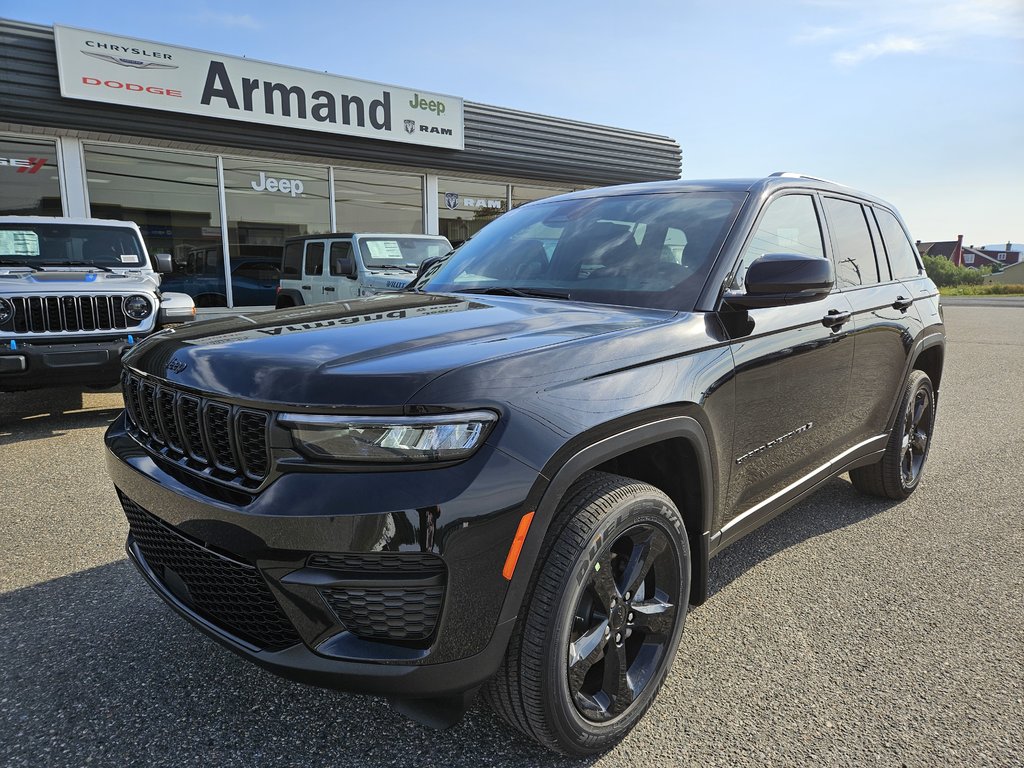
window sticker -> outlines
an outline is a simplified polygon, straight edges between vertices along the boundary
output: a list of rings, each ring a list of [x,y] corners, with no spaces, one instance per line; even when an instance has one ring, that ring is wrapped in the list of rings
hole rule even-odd
[[[9,256],[40,256],[38,235],[34,232],[30,231],[4,230],[0,232],[0,257]]]
[[[137,254],[121,254],[120,259],[122,264],[139,264],[139,258]]]
[[[392,240],[384,241],[373,240],[367,242],[368,247],[372,258],[385,260],[389,259],[400,260],[403,258],[400,246],[397,241]]]

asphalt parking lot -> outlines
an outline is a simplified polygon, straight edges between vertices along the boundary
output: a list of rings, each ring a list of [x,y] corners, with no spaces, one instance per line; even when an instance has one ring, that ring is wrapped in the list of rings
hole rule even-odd
[[[1024,307],[952,306],[946,309],[949,342],[937,430],[923,484],[911,499],[899,505],[857,496],[845,476],[729,549],[712,563],[712,598],[690,615],[680,656],[654,708],[620,747],[589,764],[613,766],[690,765],[1024,765]],[[440,733],[409,723],[380,700],[299,686],[249,665],[195,631],[163,605],[127,562],[122,548],[127,526],[104,470],[101,436],[122,405],[119,394],[59,390],[0,396],[0,678],[0,765],[431,766],[505,766],[577,764],[533,747],[479,705],[455,728]]]

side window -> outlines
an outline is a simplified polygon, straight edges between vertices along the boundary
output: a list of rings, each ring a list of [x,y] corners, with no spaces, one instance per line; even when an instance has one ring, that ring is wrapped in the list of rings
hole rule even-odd
[[[288,243],[285,247],[284,251],[281,277],[284,279],[298,279],[300,275],[302,257],[303,243],[300,241]]]
[[[833,198],[825,198],[825,206],[828,217],[836,266],[837,287],[848,288],[877,284],[880,280],[873,245],[862,205],[855,202]]]
[[[896,217],[885,209],[874,209],[882,235],[894,279],[917,277],[920,273],[916,249],[911,243]]]
[[[783,253],[800,254],[825,258],[821,230],[811,195],[798,194],[784,196],[771,202],[761,218],[754,233],[744,248],[733,284],[735,288],[741,288],[746,270],[752,262],[764,254],[773,253]]]
[[[346,274],[346,265],[351,265],[353,258],[353,250],[352,243],[348,241],[336,241],[331,243],[329,254],[330,275],[335,276],[345,275]],[[351,266],[347,266],[347,270],[351,270]]]
[[[323,274],[323,259],[325,248],[323,242],[307,242],[305,256],[305,275],[310,276],[319,276]]]

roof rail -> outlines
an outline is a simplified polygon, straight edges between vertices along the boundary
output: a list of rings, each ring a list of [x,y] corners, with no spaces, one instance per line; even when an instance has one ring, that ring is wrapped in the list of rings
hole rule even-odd
[[[823,182],[840,186],[848,186],[839,182],[796,172],[782,171],[771,173],[769,177],[792,178],[799,178]]]

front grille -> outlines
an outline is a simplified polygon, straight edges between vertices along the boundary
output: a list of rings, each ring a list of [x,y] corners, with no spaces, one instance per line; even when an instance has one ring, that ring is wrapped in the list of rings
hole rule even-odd
[[[130,330],[139,327],[145,320],[136,320],[126,315],[122,305],[124,297],[116,295],[73,295],[69,296],[18,296],[8,297],[14,307],[14,316],[11,322],[14,333],[83,332]]]
[[[241,639],[262,649],[277,651],[301,642],[300,638],[271,593],[267,585],[255,567],[214,552],[162,522],[120,492],[120,497],[134,540],[150,568],[169,590],[199,615]]]
[[[184,392],[167,383],[127,373],[121,378],[130,432],[150,450],[202,475],[251,490],[257,488],[268,477],[270,465],[268,430],[270,421],[268,412],[235,406]]]
[[[390,641],[426,641],[434,634],[444,598],[446,569],[444,561],[435,554],[414,552],[321,553],[309,556],[307,566],[336,572],[338,585],[319,589],[322,597],[346,629],[363,639]]]

